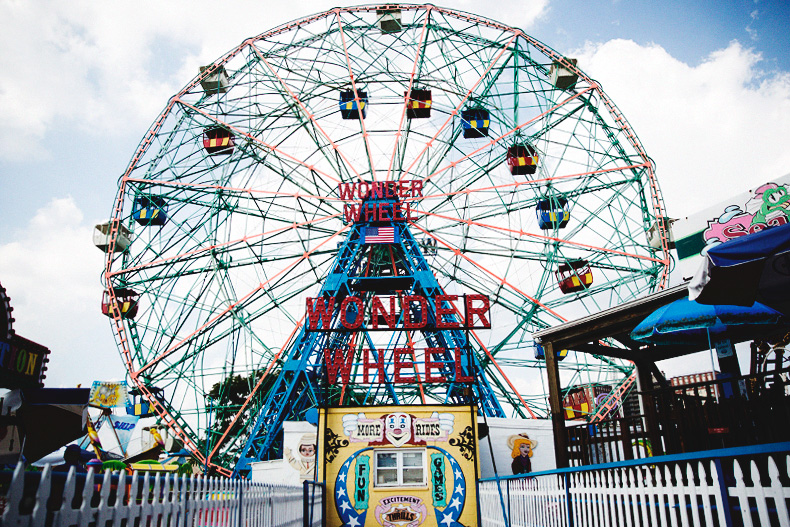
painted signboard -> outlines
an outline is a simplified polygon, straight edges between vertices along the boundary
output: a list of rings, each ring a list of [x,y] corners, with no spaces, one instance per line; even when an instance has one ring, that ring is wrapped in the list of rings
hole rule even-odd
[[[127,401],[128,395],[127,385],[125,381],[106,382],[104,381],[93,381],[90,393],[88,404],[93,407],[100,408],[105,408],[124,407]]]
[[[679,220],[672,225],[683,279],[689,279],[694,275],[701,262],[700,256],[711,247],[727,241],[787,223],[790,219],[790,174],[750,190],[694,215]]]
[[[471,527],[477,525],[476,480],[478,475],[476,410],[469,406],[425,405],[417,406],[393,406],[322,409],[319,443],[322,447],[319,470],[325,482],[328,496],[326,525],[330,527]]]

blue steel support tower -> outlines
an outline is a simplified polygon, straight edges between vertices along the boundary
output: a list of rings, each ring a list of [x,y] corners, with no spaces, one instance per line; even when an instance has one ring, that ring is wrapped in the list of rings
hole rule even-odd
[[[252,426],[234,471],[234,476],[247,476],[251,462],[280,457],[283,422],[287,420],[304,420],[309,409],[342,403],[352,405],[419,404],[415,394],[404,391],[402,385],[393,383],[393,348],[411,344],[411,339],[404,330],[376,331],[371,325],[370,317],[366,313],[361,327],[352,331],[343,326],[339,307],[343,299],[357,295],[367,307],[373,295],[421,296],[430,299],[445,294],[431,270],[421,249],[405,221],[366,221],[364,212],[351,226],[345,239],[338,247],[337,257],[317,297],[336,298],[328,330],[310,330],[306,322],[284,353],[278,377],[271,387]],[[426,326],[420,330],[425,348],[442,348],[446,351],[434,360],[440,364],[439,371],[448,382],[431,384],[430,403],[477,404],[479,413],[493,417],[506,417],[488,382],[474,346],[462,328],[438,328],[435,302],[428,300]],[[363,346],[371,350],[373,361],[383,359],[387,367],[385,378],[368,385],[351,383],[344,388],[326,383],[325,350],[354,350]],[[370,227],[394,228],[393,243],[365,243],[365,230]],[[368,198],[360,206],[393,211],[396,204],[402,205],[397,198]],[[398,314],[398,326],[402,327],[405,316],[423,318],[412,305]],[[363,366],[358,352],[352,366],[358,377]],[[443,321],[460,322],[458,315],[444,315]],[[472,382],[454,382],[457,377],[472,377]],[[455,349],[461,350],[460,361],[456,360]],[[450,309],[449,303],[445,302],[443,308]]]

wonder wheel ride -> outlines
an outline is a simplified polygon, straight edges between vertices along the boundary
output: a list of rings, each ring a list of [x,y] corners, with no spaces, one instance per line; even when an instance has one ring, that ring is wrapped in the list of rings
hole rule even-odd
[[[97,245],[107,252],[104,312],[110,317],[130,379],[149,400],[152,410],[202,462],[222,473],[244,473],[250,461],[278,456],[282,420],[307,418],[316,404],[374,404],[475,401],[486,415],[540,417],[548,414],[540,353],[530,337],[534,331],[644,295],[667,283],[668,257],[663,205],[653,165],[627,121],[600,87],[567,58],[518,29],[463,12],[431,5],[390,5],[332,9],[250,37],[208,66],[171,99],[143,138],[120,182],[110,222],[97,228]],[[306,299],[361,297],[366,311],[373,296],[398,298],[399,317],[420,317],[419,306],[403,307],[403,296],[441,294],[490,298],[490,330],[372,331],[369,310],[358,332],[306,331]],[[394,348],[410,348],[414,364],[425,366],[424,348],[438,345],[468,349],[460,364],[443,357],[446,372],[472,374],[478,381],[470,391],[416,377],[412,382],[343,387],[325,383],[324,349],[371,349],[391,377]],[[630,377],[631,365],[571,353],[561,361],[563,384],[621,383]],[[409,212],[404,222],[355,212],[376,200]],[[344,321],[329,308],[335,330]]]

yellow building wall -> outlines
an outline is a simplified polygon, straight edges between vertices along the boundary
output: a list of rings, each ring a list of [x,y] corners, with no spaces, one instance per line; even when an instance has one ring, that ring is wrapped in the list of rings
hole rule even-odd
[[[425,406],[386,406],[330,408],[322,410],[319,425],[319,455],[318,476],[325,481],[327,501],[326,527],[477,527],[476,479],[478,475],[476,409],[468,406],[429,405]],[[395,456],[400,452],[423,455],[424,479],[423,483],[398,486],[384,486],[377,480],[376,453],[383,451]],[[380,473],[394,474],[384,469]]]

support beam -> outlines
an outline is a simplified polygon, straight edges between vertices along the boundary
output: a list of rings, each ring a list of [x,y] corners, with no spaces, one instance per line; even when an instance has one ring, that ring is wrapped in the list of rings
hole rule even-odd
[[[567,432],[565,424],[565,418],[562,405],[562,396],[558,364],[552,341],[542,343],[546,360],[548,380],[550,409],[555,443],[555,457],[557,468],[564,468],[569,466]]]

